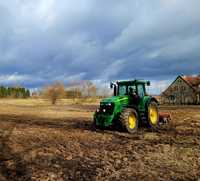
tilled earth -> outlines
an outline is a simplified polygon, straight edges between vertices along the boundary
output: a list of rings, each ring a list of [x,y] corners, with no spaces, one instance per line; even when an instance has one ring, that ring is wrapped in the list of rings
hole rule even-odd
[[[79,114],[73,116],[73,118],[63,118],[65,119],[53,118],[49,119],[40,117],[39,115],[34,115],[0,114],[0,180],[56,180],[60,181],[65,180],[196,180],[200,179],[200,107],[189,106],[185,107],[162,107],[161,109],[172,114],[173,121],[167,126],[163,126],[157,132],[144,128],[140,128],[137,134],[131,135],[125,132],[117,130],[94,131],[91,127],[92,121],[92,111],[95,111],[95,106],[77,106],[73,107],[91,113],[90,119]]]

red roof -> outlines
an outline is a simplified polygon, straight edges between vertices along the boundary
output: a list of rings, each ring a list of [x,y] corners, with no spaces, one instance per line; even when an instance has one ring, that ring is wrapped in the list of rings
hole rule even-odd
[[[200,88],[200,75],[198,76],[181,76],[186,82],[196,90],[199,90]]]

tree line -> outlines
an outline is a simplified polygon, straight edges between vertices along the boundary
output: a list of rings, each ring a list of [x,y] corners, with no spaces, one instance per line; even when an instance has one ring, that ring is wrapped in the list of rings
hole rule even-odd
[[[21,87],[8,87],[0,86],[0,98],[10,98],[8,97],[15,98],[29,98],[30,96],[30,91],[28,89]]]
[[[74,100],[78,98],[85,98],[83,99],[92,98],[96,98],[97,94],[97,89],[95,85],[90,81],[88,81],[84,80],[86,81],[72,82],[66,86],[64,86],[64,84],[60,82],[56,82],[48,86],[43,88],[42,94],[54,104],[56,103],[58,99],[65,98],[73,99]]]

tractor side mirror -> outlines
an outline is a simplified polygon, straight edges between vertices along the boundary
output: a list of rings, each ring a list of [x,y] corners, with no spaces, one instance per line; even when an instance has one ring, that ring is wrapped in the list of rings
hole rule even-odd
[[[113,87],[113,83],[111,81],[110,86],[111,90]]]
[[[150,86],[150,81],[147,81],[147,86]]]
[[[110,84],[110,88],[113,89],[114,87],[114,96],[118,95],[117,94],[117,90],[118,92],[117,88],[117,84],[112,82]]]

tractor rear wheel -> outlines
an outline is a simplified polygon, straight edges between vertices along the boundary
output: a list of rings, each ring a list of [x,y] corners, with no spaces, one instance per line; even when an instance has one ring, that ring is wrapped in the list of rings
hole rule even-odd
[[[154,101],[152,101],[148,106],[148,121],[151,128],[156,129],[158,128],[159,124],[159,115],[158,106],[156,102]]]
[[[122,125],[122,127],[126,129],[129,133],[133,133],[137,132],[138,126],[138,115],[136,110],[131,108],[125,108],[120,115],[120,118],[119,119]]]

